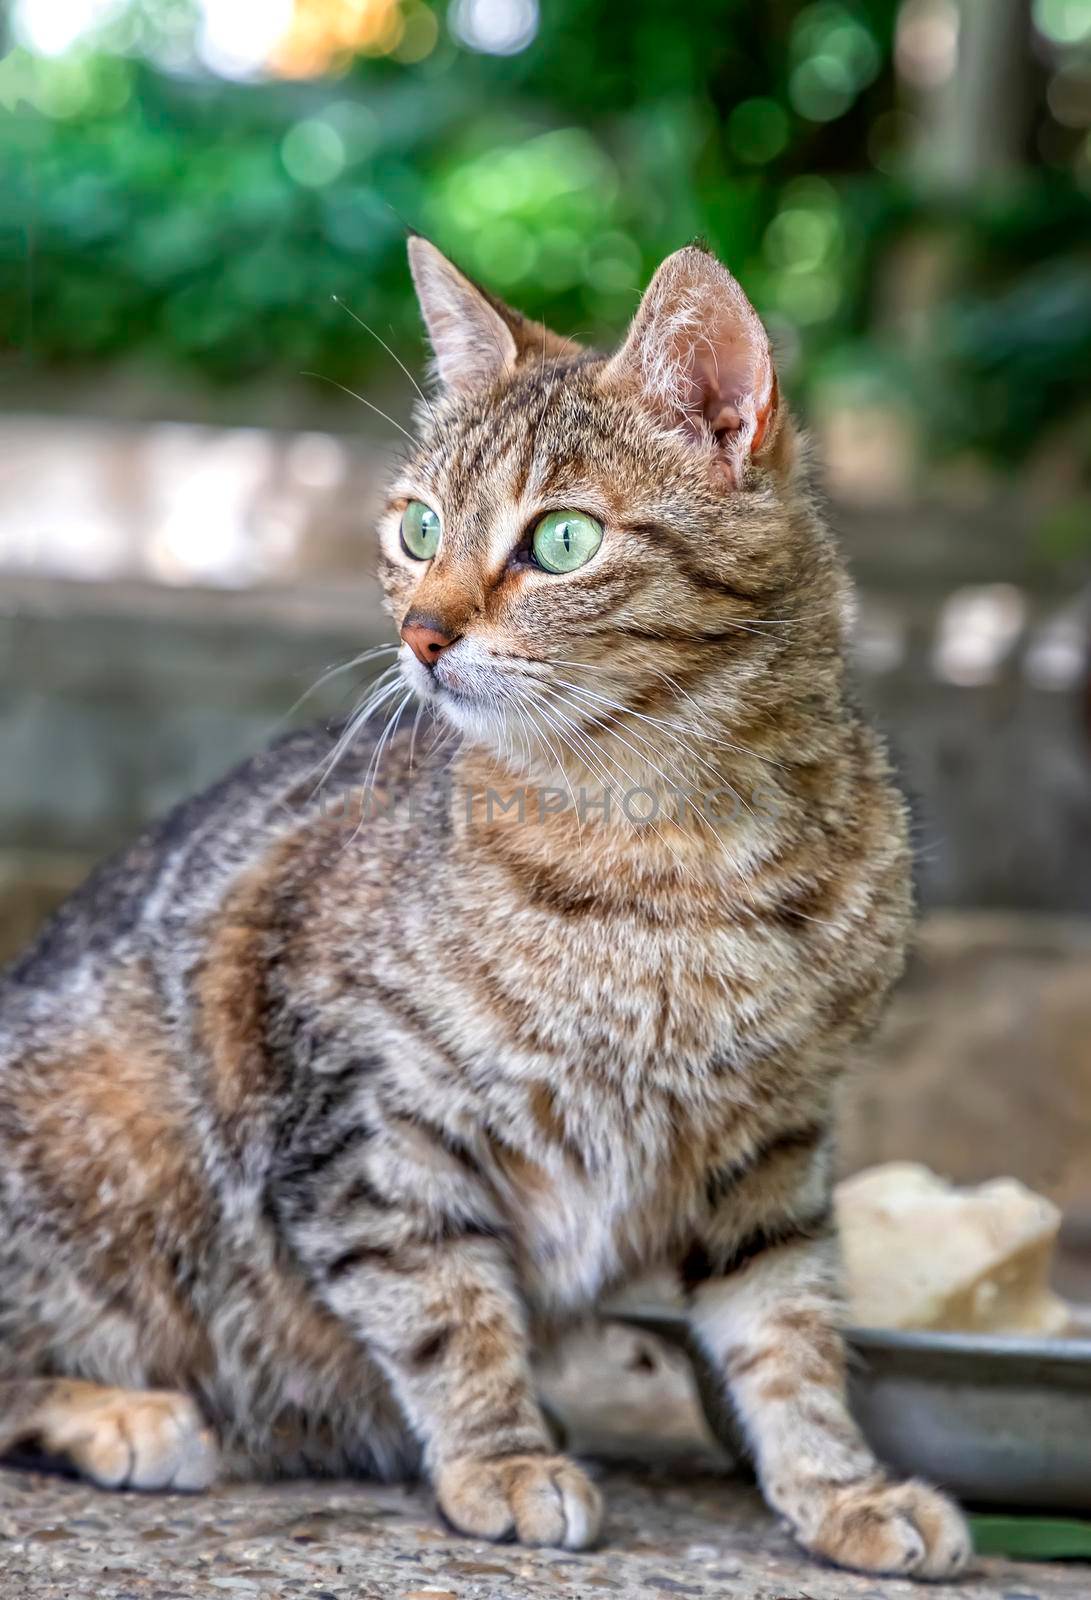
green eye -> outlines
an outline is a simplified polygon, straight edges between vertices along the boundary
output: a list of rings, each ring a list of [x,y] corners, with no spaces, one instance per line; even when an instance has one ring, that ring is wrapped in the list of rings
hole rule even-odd
[[[545,570],[555,573],[566,573],[574,571],[588,562],[598,550],[603,538],[603,527],[597,520],[581,512],[568,510],[548,513],[537,525],[533,534],[532,551],[535,559]]]
[[[439,516],[423,502],[410,500],[402,517],[401,528],[401,539],[403,547],[413,557],[420,560],[431,560],[436,553],[440,539],[441,525]]]

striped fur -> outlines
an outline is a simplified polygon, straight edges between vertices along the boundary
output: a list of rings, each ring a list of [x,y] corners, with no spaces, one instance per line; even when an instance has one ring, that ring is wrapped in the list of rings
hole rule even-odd
[[[955,1572],[968,1549],[959,1514],[931,1489],[887,1483],[845,1412],[829,1202],[831,1124],[837,1080],[900,969],[910,916],[905,814],[879,743],[851,706],[842,669],[848,583],[808,491],[805,455],[778,396],[766,339],[736,284],[710,256],[691,248],[664,264],[620,354],[608,362],[508,313],[415,239],[414,267],[443,385],[419,416],[420,441],[398,470],[380,530],[386,599],[396,625],[413,612],[457,639],[431,673],[403,649],[403,686],[458,735],[453,749],[403,731],[294,734],[152,828],[76,894],[0,983],[0,1442],[37,1438],[99,1481],[196,1487],[219,1471],[427,1471],[448,1519],[474,1535],[582,1546],[597,1535],[601,1506],[587,1476],[555,1453],[529,1371],[534,1347],[646,1268],[676,1265],[699,1337],[722,1365],[769,1498],[811,1550],[866,1571]],[[598,556],[564,578],[529,561],[529,530],[547,509],[591,512],[607,530]],[[444,524],[436,559],[417,563],[401,547],[397,524],[409,498],[426,500]],[[618,809],[622,789],[661,809],[645,823]],[[319,792],[314,774],[340,754]]]

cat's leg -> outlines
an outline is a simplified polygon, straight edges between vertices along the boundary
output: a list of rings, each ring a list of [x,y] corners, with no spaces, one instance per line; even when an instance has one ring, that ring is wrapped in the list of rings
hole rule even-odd
[[[370,1135],[328,1160],[320,1149],[295,1164],[300,1177],[283,1191],[281,1213],[294,1248],[305,1263],[320,1298],[355,1335],[382,1369],[421,1449],[441,1510],[458,1530],[477,1537],[581,1548],[593,1542],[601,1522],[601,1497],[582,1470],[556,1450],[537,1400],[530,1362],[527,1319],[502,1231],[468,1151],[450,1155],[455,1141],[422,1133],[418,1122],[404,1144]]]
[[[220,1456],[215,1438],[191,1399],[175,1391],[132,1391],[69,1378],[43,1378],[0,1384],[0,1455],[26,1445],[68,1462],[75,1470],[103,1488],[193,1491],[207,1488],[217,1477]]]
[[[807,1549],[841,1565],[873,1573],[939,1578],[955,1575],[967,1562],[972,1546],[964,1519],[950,1499],[922,1483],[890,1481],[860,1434],[846,1403],[844,1345],[839,1330],[839,1267],[822,1133],[793,1134],[770,1148],[757,1168],[728,1186],[704,1233],[683,1264],[682,1276],[690,1295],[691,1325],[706,1354],[721,1374],[750,1444],[764,1494]]]
[[[556,1452],[534,1394],[524,1314],[498,1241],[466,1238],[433,1242],[408,1240],[396,1248],[346,1242],[323,1261],[327,1302],[359,1333],[385,1371],[398,1401],[420,1440],[441,1509],[459,1531],[493,1540],[515,1535],[521,1542],[581,1548],[594,1540],[601,1518],[598,1493],[580,1469]]]

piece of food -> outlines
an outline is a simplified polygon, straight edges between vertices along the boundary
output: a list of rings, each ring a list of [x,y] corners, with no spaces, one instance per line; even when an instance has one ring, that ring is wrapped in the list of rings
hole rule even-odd
[[[834,1196],[845,1264],[851,1322],[862,1326],[1050,1336],[1064,1332],[1071,1313],[1047,1285],[1060,1221],[1058,1208],[1013,1178],[1000,1178],[972,1188],[957,1189],[920,1164],[891,1163],[866,1170],[839,1184]]]

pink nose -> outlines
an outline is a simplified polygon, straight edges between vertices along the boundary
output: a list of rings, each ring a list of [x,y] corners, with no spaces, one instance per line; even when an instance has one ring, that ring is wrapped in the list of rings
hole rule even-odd
[[[407,643],[421,663],[428,668],[434,667],[442,651],[454,642],[454,637],[444,632],[434,624],[433,620],[417,620],[409,618],[403,624],[400,630],[401,638]]]

